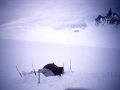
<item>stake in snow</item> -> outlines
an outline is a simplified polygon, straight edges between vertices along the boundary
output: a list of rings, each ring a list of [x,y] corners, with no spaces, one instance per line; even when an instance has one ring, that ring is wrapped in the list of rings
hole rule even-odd
[[[38,84],[40,84],[40,69],[38,69]]]
[[[16,65],[16,68],[21,77],[22,77],[22,75],[18,69]]]
[[[33,66],[33,65],[32,63],[32,67],[35,74],[36,76],[36,72]]]
[[[69,73],[71,71],[72,73],[71,62],[73,60],[70,60],[70,66]]]

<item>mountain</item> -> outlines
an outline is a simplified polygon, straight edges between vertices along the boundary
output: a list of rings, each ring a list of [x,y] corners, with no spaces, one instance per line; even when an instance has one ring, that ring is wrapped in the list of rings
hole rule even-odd
[[[107,24],[111,24],[117,26],[120,24],[120,16],[116,13],[112,12],[112,9],[110,9],[107,14],[106,16],[99,15],[95,20],[97,26],[100,24],[104,25]]]

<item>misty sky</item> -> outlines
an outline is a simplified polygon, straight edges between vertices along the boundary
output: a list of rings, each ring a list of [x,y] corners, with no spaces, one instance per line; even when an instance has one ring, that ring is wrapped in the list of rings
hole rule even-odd
[[[53,42],[57,42],[74,43],[86,45],[91,45],[95,46],[92,44],[98,42],[99,36],[97,40],[95,35],[99,32],[94,31],[97,33],[92,32],[92,34],[88,32],[84,31],[86,32],[84,34],[80,32],[80,33],[76,35],[74,34],[73,36],[73,32],[68,34],[68,32],[64,30],[74,30],[78,29],[82,27],[87,27],[87,26],[86,22],[90,22],[95,20],[95,19],[99,14],[105,16],[111,7],[114,13],[115,12],[120,15],[120,9],[119,0],[71,0],[0,0],[0,38],[27,40]],[[112,35],[114,39],[109,43],[107,44],[113,44],[113,41],[118,43],[119,40],[115,38],[118,38],[120,32],[116,32],[118,37],[114,37],[117,35],[113,35],[111,34],[102,36],[102,37],[99,41],[106,38],[105,43],[107,39],[109,40],[110,35]],[[96,44],[102,45],[100,44],[100,42]],[[94,30],[95,28],[90,27]],[[91,38],[91,40],[87,39]],[[95,40],[94,42],[92,41]]]
[[[82,23],[86,20],[94,20],[95,17],[100,14],[105,15],[111,7],[116,13],[120,14],[120,9],[119,0],[83,0],[0,0],[0,25],[3,24],[9,23],[14,21],[20,19],[26,18],[28,22],[34,22],[39,23],[45,25],[56,23],[63,22],[68,25],[69,24],[75,26],[74,24]]]

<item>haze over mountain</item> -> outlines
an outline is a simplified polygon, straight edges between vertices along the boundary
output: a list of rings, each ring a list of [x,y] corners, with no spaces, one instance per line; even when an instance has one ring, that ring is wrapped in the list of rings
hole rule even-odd
[[[1,10],[0,19],[0,38],[8,39],[25,40],[33,41],[48,42],[56,43],[69,44],[81,45],[94,46],[101,47],[120,48],[120,40],[119,36],[120,34],[119,25],[116,29],[114,25],[112,26],[98,27],[98,28],[94,25],[94,21],[96,17],[100,14],[102,15],[106,15],[106,13],[110,8],[115,12],[120,15],[120,10],[119,1],[117,0],[91,0],[93,1],[86,0],[82,1],[78,0],[48,0],[24,0],[17,1],[15,0],[7,1],[9,0],[3,0],[5,1],[0,1],[0,12]],[[79,32],[75,34],[74,30],[79,30]]]

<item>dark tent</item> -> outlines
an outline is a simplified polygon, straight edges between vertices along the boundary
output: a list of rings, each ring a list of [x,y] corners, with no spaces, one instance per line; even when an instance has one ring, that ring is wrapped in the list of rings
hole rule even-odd
[[[48,64],[43,67],[43,69],[41,69],[41,73],[42,73],[46,76],[54,76],[59,75],[60,77],[62,73],[63,75],[64,71],[64,67],[59,67],[53,63],[49,64]]]

